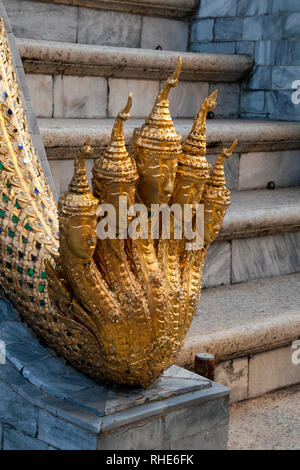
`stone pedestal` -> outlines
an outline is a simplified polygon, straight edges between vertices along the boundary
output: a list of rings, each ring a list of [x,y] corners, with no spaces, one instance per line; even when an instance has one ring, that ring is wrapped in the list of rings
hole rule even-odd
[[[229,390],[222,386],[207,380],[178,366],[173,366],[163,374],[163,376],[146,391],[141,390],[126,394],[119,391],[116,395],[111,392],[114,397],[114,405],[106,411],[110,413],[103,418],[102,431],[98,440],[98,449],[112,450],[131,449],[163,450],[171,449],[175,450],[196,449],[226,449],[228,428],[228,406]]]
[[[172,366],[148,389],[132,389],[110,385],[97,384],[68,365],[51,351],[43,347],[31,331],[20,320],[18,314],[6,299],[2,298],[0,302],[0,342],[2,349],[0,368],[0,441],[4,450],[14,449],[64,449],[135,450],[226,449],[227,442],[229,389],[208,380],[198,375],[176,366]]]

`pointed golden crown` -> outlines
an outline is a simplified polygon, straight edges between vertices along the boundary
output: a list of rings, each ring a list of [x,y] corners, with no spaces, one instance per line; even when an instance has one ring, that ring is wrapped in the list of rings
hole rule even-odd
[[[130,91],[127,103],[124,109],[120,111],[115,121],[111,135],[111,140],[103,155],[95,162],[92,172],[95,179],[102,179],[118,181],[136,181],[138,177],[135,161],[129,156],[125,145],[123,123],[130,117],[129,112],[132,105],[132,94]]]
[[[216,90],[207,98],[202,103],[200,109],[194,120],[192,128],[182,145],[182,151],[178,158],[178,173],[184,173],[189,172],[189,169],[193,169],[193,175],[199,178],[207,179],[209,176],[209,171],[211,166],[207,161],[205,156],[206,152],[206,117],[208,110],[214,109],[216,105],[216,98],[218,91]]]
[[[59,215],[60,217],[81,214],[89,215],[90,214],[95,214],[99,202],[92,194],[87,179],[86,175],[85,158],[93,155],[94,151],[90,145],[91,140],[89,137],[84,145],[80,150],[79,153],[74,162],[74,173],[67,192],[61,196],[58,203]]]
[[[197,168],[201,168],[203,163],[206,170],[205,161],[207,165],[206,159],[202,160],[201,156],[206,154],[206,120],[207,112],[215,108],[217,104],[216,99],[219,90],[215,90],[212,94],[207,97],[202,103],[198,114],[197,115],[194,120],[193,126],[188,136],[182,145],[182,152],[179,158],[179,163],[183,164]]]
[[[139,159],[139,149],[144,149],[152,152],[159,151],[162,158],[172,159],[176,158],[181,147],[181,136],[175,129],[172,118],[170,114],[169,103],[168,97],[170,89],[178,84],[178,79],[181,69],[182,58],[178,56],[178,63],[172,75],[167,80],[157,97],[153,108],[149,116],[141,128],[135,128],[133,135],[134,145],[137,152],[137,159]]]
[[[237,139],[236,138],[229,149],[224,148],[217,158],[212,170],[210,174],[210,178],[205,187],[203,194],[203,199],[209,200],[218,203],[222,205],[230,205],[230,191],[226,187],[226,182],[224,170],[224,158],[230,158],[235,147],[237,143]]]

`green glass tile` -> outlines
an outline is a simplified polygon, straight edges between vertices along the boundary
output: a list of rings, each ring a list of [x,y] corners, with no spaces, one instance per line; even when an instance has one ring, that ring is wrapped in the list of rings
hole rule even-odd
[[[11,184],[9,180],[7,180],[6,185],[7,188],[10,188],[11,186]]]
[[[31,231],[32,229],[29,223],[27,222],[24,227],[28,230]]]
[[[8,246],[7,249],[8,254],[12,254],[12,247]]]
[[[7,262],[6,263],[6,267],[9,269],[11,269],[11,263]]]
[[[18,272],[21,273],[23,272],[23,268],[20,266],[18,266],[17,269]]]
[[[2,197],[2,198],[4,202],[8,202],[9,198],[5,195],[7,194],[3,194]]]
[[[18,223],[19,219],[18,217],[14,215],[12,218],[12,220],[14,223]]]
[[[15,231],[9,230],[8,235],[9,237],[13,238],[15,233],[13,232]]]
[[[4,169],[3,168],[3,164],[0,160],[0,170]]]
[[[34,274],[34,270],[32,268],[28,268],[27,273],[29,276],[33,276]]]
[[[9,283],[13,283],[13,279],[11,278],[9,278],[7,279]]]
[[[39,284],[38,287],[39,292],[43,292],[45,287],[43,284]]]
[[[26,237],[22,236],[22,242],[25,244],[27,244],[28,240]]]
[[[14,205],[14,207],[17,207],[15,208],[20,209],[21,208],[17,200]]]
[[[0,218],[4,218],[5,214],[5,212],[1,210],[0,211]]]
[[[46,277],[46,272],[41,272],[40,278],[41,277],[43,279],[47,278]]]

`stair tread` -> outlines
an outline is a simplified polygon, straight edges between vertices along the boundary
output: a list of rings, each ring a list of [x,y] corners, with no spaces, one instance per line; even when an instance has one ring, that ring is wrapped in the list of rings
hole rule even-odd
[[[256,279],[241,283],[205,289],[202,292],[201,299],[198,307],[197,314],[190,329],[189,336],[220,330],[226,328],[248,324],[252,324],[267,317],[272,318],[285,313],[298,312],[300,322],[300,273],[295,273],[272,277]]]
[[[294,121],[274,121],[239,119],[213,119],[207,121],[207,153],[216,153],[225,146],[231,145],[234,139],[239,139],[235,151],[238,152],[283,150],[300,148],[300,122]],[[83,119],[69,118],[65,119],[53,118],[40,118],[38,120],[45,147],[50,148],[58,147],[73,148],[82,145],[88,135],[92,136],[94,147],[104,148],[109,142],[114,119]],[[134,128],[142,125],[144,118],[128,120],[124,126],[125,142],[129,144]],[[175,126],[185,139],[192,126],[192,118],[190,119],[174,119]]]
[[[273,190],[266,189],[260,190],[234,191],[231,195],[231,204],[226,213],[221,230],[220,237],[225,234],[243,237],[267,230],[270,232],[272,228],[277,232],[289,230],[291,227],[300,228],[300,187],[290,187],[288,188],[280,188]]]
[[[24,38],[16,38],[24,68],[26,72],[77,75],[136,78],[165,79],[174,69],[179,54],[182,58],[182,65],[181,80],[198,81],[205,81],[209,80],[234,82],[241,79],[250,72],[253,62],[249,56],[245,55],[195,53],[191,52],[161,51],[147,49],[92,45],[30,39]]]
[[[207,289],[203,289],[197,313],[188,332],[183,348],[176,362],[179,365],[192,366],[195,355],[200,352],[210,352],[216,355],[216,361],[237,357],[245,356],[249,354],[272,349],[289,344],[300,336],[300,273],[296,273],[267,278],[253,280],[238,284]]]

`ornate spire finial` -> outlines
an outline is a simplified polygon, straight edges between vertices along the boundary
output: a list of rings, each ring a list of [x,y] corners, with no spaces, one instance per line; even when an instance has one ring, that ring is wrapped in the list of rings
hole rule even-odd
[[[210,174],[210,177],[205,187],[203,195],[203,200],[214,202],[219,205],[228,206],[230,203],[230,192],[226,186],[226,182],[224,170],[224,158],[230,158],[235,147],[237,143],[237,139],[235,139],[232,145],[228,148],[224,148],[217,158]]]
[[[177,157],[181,147],[181,136],[175,129],[170,113],[168,96],[170,89],[178,84],[178,79],[181,69],[181,57],[178,57],[178,62],[172,75],[167,80],[157,97],[151,112],[141,128],[135,129],[134,134],[134,146],[138,165],[141,157],[141,152],[160,152],[161,158],[172,159],[178,158]]]
[[[135,181],[138,177],[136,166],[135,162],[128,154],[125,144],[123,124],[130,117],[129,112],[132,105],[132,94],[130,91],[126,105],[118,114],[112,130],[110,142],[102,156],[98,159],[96,161],[92,171],[95,180],[102,180],[100,179],[119,181]]]
[[[210,175],[210,178],[208,183],[210,186],[224,188],[226,187],[226,182],[224,170],[224,159],[226,158],[230,158],[237,143],[237,139],[235,139],[232,145],[228,148],[223,148],[222,151],[217,158],[214,165]]]
[[[147,125],[158,127],[174,127],[169,108],[169,101],[168,97],[170,89],[177,86],[180,73],[182,60],[179,55],[177,64],[175,69],[171,76],[167,79],[163,87],[159,93],[157,97],[154,105],[151,112],[146,120],[146,122],[143,127]]]
[[[85,162],[85,157],[92,157],[94,150],[91,146],[91,138],[89,137],[81,148],[74,162],[74,173],[67,192],[60,197],[58,205],[59,209],[59,215],[62,216],[74,215],[80,213],[87,213],[91,211],[94,214],[99,203],[97,199],[93,197],[87,180]]]
[[[169,92],[172,87],[176,87],[178,83],[179,76],[181,71],[182,63],[182,59],[179,55],[176,67],[174,71],[171,76],[167,79],[162,89],[158,95],[157,99],[155,104],[159,103],[164,100],[168,99]]]
[[[78,155],[75,159],[74,164],[74,173],[71,181],[69,185],[69,192],[74,193],[88,193],[90,190],[86,175],[85,159],[88,157],[92,157],[94,150],[90,145],[91,141],[91,137],[88,137],[85,143],[79,151]]]
[[[125,148],[125,152],[126,151],[124,138],[123,123],[124,121],[128,120],[130,116],[129,112],[131,108],[132,104],[132,92],[130,91],[129,93],[127,102],[125,108],[121,110],[118,114],[114,124],[111,136],[111,140],[110,144],[115,145],[118,141],[118,144]],[[109,151],[109,147],[108,147],[106,151]]]
[[[219,90],[216,90],[202,102],[199,112],[196,116],[191,130],[186,139],[182,145],[182,151],[183,157],[179,157],[179,161],[184,160],[186,155],[199,157],[206,154],[206,120],[207,112],[212,110],[217,106],[216,98]]]

